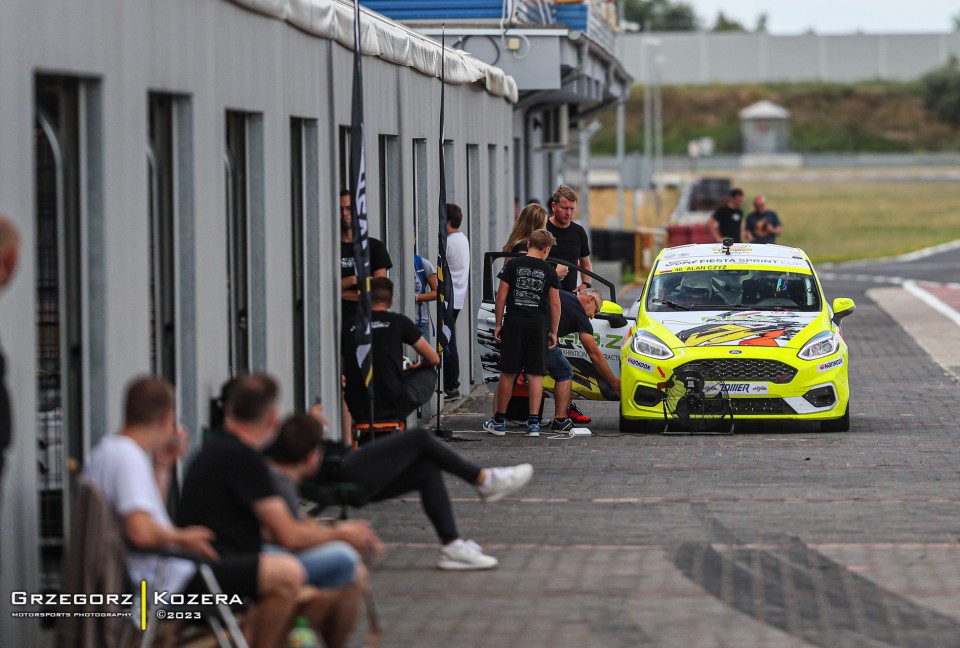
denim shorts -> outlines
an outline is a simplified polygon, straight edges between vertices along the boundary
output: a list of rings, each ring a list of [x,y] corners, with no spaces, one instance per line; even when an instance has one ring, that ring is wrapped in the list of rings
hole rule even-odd
[[[557,345],[547,351],[546,362],[547,373],[553,378],[555,382],[561,382],[572,379],[574,374],[573,369],[569,361],[563,354],[559,345]]]
[[[264,551],[274,553],[289,553],[295,556],[302,564],[307,574],[307,583],[321,589],[336,589],[353,583],[356,579],[356,569],[361,560],[360,556],[352,546],[343,541],[331,541],[298,551],[289,551],[275,545],[264,544]]]

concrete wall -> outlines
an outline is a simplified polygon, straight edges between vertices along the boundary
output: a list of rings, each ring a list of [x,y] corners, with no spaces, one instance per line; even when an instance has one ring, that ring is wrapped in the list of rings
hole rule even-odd
[[[315,217],[306,227],[310,281],[307,297],[315,348],[308,371],[310,385],[335,414],[339,398],[338,341],[339,322],[338,128],[350,124],[351,51],[221,0],[8,0],[0,5],[0,209],[14,218],[24,235],[19,275],[0,299],[0,330],[6,354],[16,422],[2,485],[0,615],[4,645],[36,645],[36,622],[10,618],[10,590],[36,591],[38,583],[36,442],[32,419],[37,408],[35,348],[34,83],[38,73],[82,77],[92,93],[86,121],[100,141],[85,154],[100,171],[86,179],[84,218],[98,227],[83,249],[90,270],[83,287],[88,427],[83,430],[84,447],[119,427],[124,384],[134,375],[149,371],[150,339],[148,182],[146,164],[148,95],[151,91],[180,94],[188,120],[182,152],[192,176],[182,179],[178,289],[182,335],[196,356],[182,359],[183,383],[193,387],[180,401],[192,403],[186,424],[192,431],[194,445],[208,416],[208,403],[228,374],[224,161],[226,110],[258,113],[262,137],[262,236],[251,242],[251,271],[258,272],[252,297],[263,320],[256,368],[269,370],[289,387],[293,370],[290,247],[290,118],[316,119],[318,138],[311,162],[317,170]],[[399,281],[398,308],[412,315],[413,214],[413,138],[428,139],[428,220],[417,225],[431,232],[428,254],[436,258],[439,82],[407,68],[364,57],[369,218],[372,234],[386,240],[395,253],[392,277]],[[467,197],[466,144],[479,145],[480,192],[466,228],[473,243],[485,249],[507,237],[509,221],[490,222],[488,215],[512,213],[512,106],[474,86],[447,86],[446,138],[454,141],[456,176],[451,179],[457,196]],[[386,232],[380,229],[379,135],[397,135],[400,148],[399,202]],[[473,316],[461,318],[463,376],[468,376]],[[491,152],[497,159],[497,177],[487,177]]]
[[[672,33],[655,32],[648,35],[638,33],[625,34],[618,42],[618,56],[628,73],[640,84],[655,77],[655,67],[660,64],[662,83],[670,85],[720,83],[756,83],[780,81],[809,81],[848,82],[879,79],[912,81],[930,70],[946,63],[951,54],[960,55],[960,33],[899,34],[789,35],[689,32]]]

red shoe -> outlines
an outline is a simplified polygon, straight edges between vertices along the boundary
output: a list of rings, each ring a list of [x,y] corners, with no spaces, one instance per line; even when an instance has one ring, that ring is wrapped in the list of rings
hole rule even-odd
[[[592,420],[591,418],[583,413],[576,404],[572,403],[571,404],[567,412],[567,417],[577,424],[589,424]]]

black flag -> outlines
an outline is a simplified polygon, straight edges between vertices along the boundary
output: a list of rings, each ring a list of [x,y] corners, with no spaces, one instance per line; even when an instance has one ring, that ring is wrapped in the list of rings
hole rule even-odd
[[[372,341],[371,328],[370,269],[368,239],[368,227],[366,203],[366,183],[362,85],[359,1],[354,0],[354,63],[351,128],[351,162],[350,175],[352,195],[351,200],[354,265],[359,293],[359,300],[355,322],[356,360],[372,401],[373,395],[372,377],[373,373],[371,350]]]
[[[446,252],[447,244],[447,219],[445,177],[444,142],[444,86],[445,33],[442,37],[440,119],[439,158],[440,184],[439,209],[438,254],[437,270],[438,282],[438,332],[437,347],[438,353],[443,353],[453,335],[449,324],[453,321],[453,301],[454,295],[452,279],[449,269]]]

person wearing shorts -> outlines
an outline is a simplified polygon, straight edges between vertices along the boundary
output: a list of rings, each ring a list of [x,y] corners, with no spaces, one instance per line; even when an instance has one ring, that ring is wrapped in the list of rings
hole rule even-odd
[[[556,239],[546,229],[533,231],[528,241],[528,253],[526,257],[514,259],[503,267],[498,276],[501,281],[496,298],[496,323],[494,337],[500,344],[501,367],[496,399],[500,409],[506,406],[516,376],[522,371],[526,374],[529,390],[529,412],[527,436],[539,436],[540,419],[539,414],[542,397],[542,380],[546,370],[547,351],[556,346],[560,314],[559,279],[555,269],[545,261]],[[484,424],[485,430],[490,426],[505,431],[505,412],[497,411],[492,420]]]

